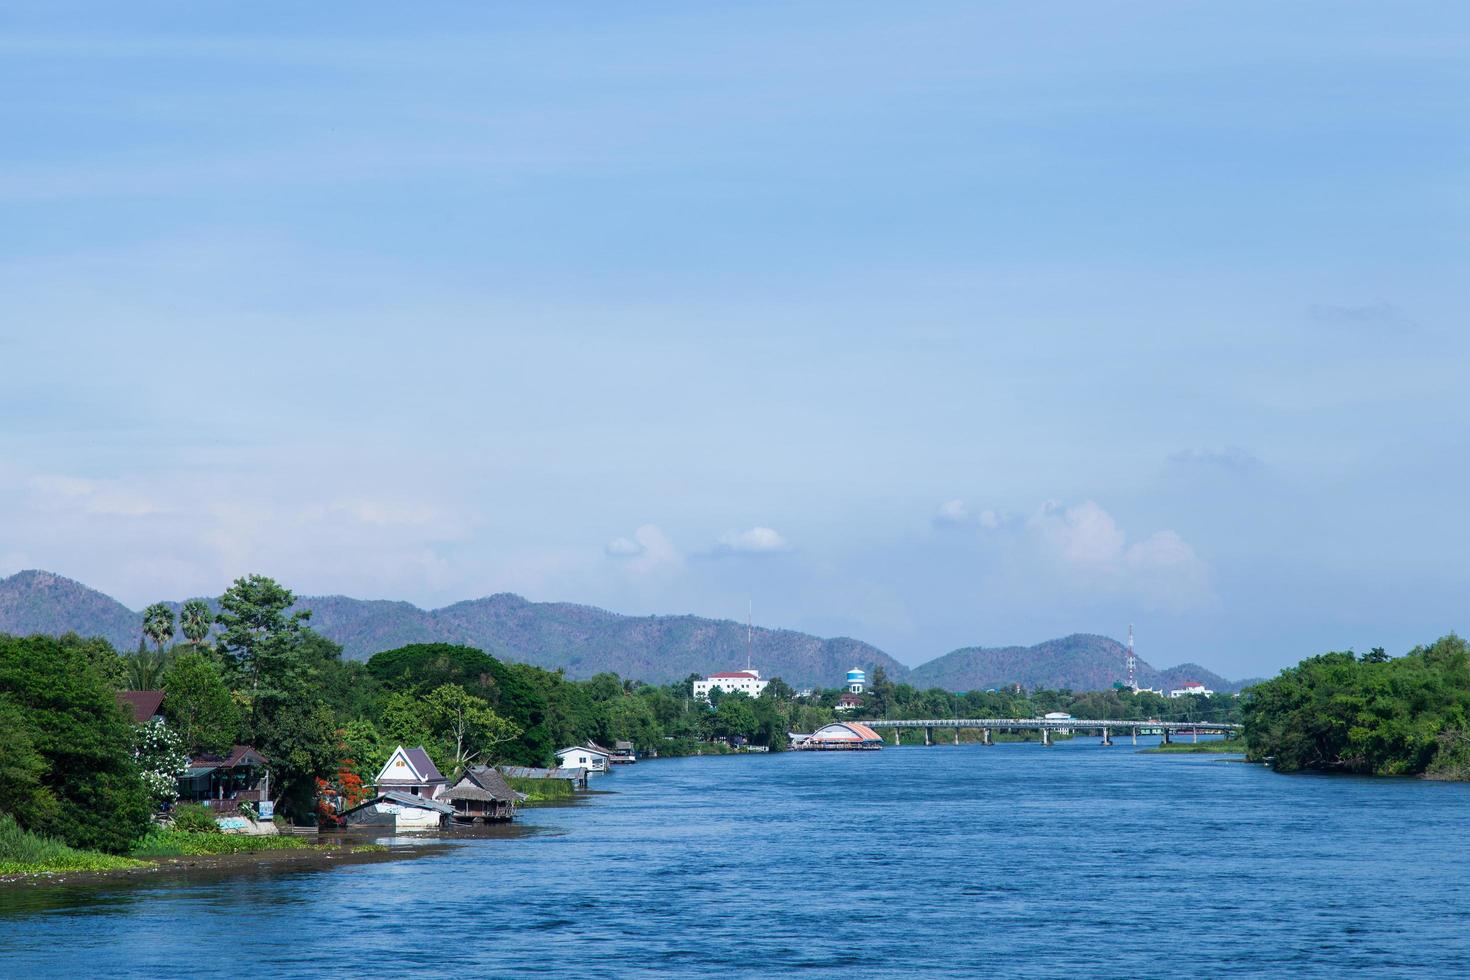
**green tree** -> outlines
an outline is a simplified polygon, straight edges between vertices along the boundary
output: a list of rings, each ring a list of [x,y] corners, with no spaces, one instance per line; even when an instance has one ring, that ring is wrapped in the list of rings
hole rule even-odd
[[[301,690],[274,701],[268,723],[256,736],[256,746],[268,761],[278,808],[290,817],[303,818],[314,812],[317,779],[330,777],[336,771],[341,746],[335,719],[327,706]]]
[[[194,651],[187,651],[176,657],[162,675],[161,686],[165,693],[162,712],[178,732],[187,751],[194,753],[223,751],[238,739],[240,722],[238,709],[216,663],[210,656]]]
[[[759,724],[750,699],[739,692],[733,692],[721,700],[714,713],[711,725],[712,734],[721,738],[753,738],[758,730]]]
[[[205,646],[211,630],[212,622],[212,614],[208,603],[201,599],[191,599],[184,603],[180,612],[180,622],[181,630],[186,640],[196,651]]]
[[[133,655],[124,659],[124,668],[123,679],[126,689],[137,691],[158,690],[169,661],[168,655],[164,651],[143,649]]]
[[[161,653],[166,645],[172,642],[175,634],[175,614],[166,604],[160,602],[148,606],[143,612],[143,634],[154,643],[157,650]]]
[[[370,783],[381,769],[394,746],[388,743],[375,725],[370,720],[358,718],[345,725],[340,734],[344,761],[349,763],[348,768],[365,783]]]
[[[487,702],[468,693],[456,685],[445,684],[430,692],[422,701],[429,730],[436,735],[454,774],[462,772],[468,765],[481,760],[491,761],[496,747],[517,737],[521,732],[515,725],[497,715]]]
[[[885,718],[894,704],[894,684],[888,677],[883,665],[876,665],[871,672],[871,679],[866,694],[866,705],[868,712],[875,718]]]
[[[73,846],[123,853],[146,831],[152,809],[133,757],[133,724],[116,705],[114,689],[81,648],[44,636],[17,638],[0,636],[0,689],[24,720],[33,750],[46,761],[42,783],[60,805],[55,824],[25,828],[60,837]]]
[[[762,692],[762,697],[768,697],[776,701],[787,702],[794,700],[797,692],[779,676],[772,678]]]
[[[8,814],[22,827],[48,832],[59,825],[62,810],[54,793],[47,784],[49,762],[36,747],[36,737],[23,710],[7,697],[0,694],[0,813]]]
[[[293,668],[300,664],[297,643],[310,611],[287,612],[295,602],[294,594],[271,578],[253,574],[236,580],[220,599],[220,611],[214,621],[222,628],[216,643],[253,699],[264,694],[277,693],[286,686]]]

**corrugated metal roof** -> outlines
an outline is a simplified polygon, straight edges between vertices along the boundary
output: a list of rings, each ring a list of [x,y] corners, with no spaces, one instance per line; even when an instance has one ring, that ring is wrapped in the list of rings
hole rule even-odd
[[[396,791],[390,791],[363,802],[343,812],[341,817],[359,810],[383,802],[390,802],[395,804],[434,811],[451,816],[454,812],[453,807],[443,803],[423,797]]]

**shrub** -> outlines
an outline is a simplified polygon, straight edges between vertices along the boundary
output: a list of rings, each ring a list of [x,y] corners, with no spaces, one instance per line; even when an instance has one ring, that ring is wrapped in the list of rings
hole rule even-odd
[[[221,834],[217,820],[209,807],[203,804],[182,804],[173,811],[173,824],[175,829],[182,832]]]
[[[201,856],[298,849],[312,846],[310,842],[301,838],[276,836],[225,835],[221,833],[197,832],[154,828],[137,846],[131,854],[138,858],[154,858],[184,856]]]
[[[76,850],[57,840],[23,830],[9,815],[0,815],[0,875],[49,872],[110,870],[140,866],[141,862],[120,857],[92,852]]]

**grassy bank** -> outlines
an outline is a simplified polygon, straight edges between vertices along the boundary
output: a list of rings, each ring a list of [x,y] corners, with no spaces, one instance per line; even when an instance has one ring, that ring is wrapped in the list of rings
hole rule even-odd
[[[571,781],[564,779],[538,779],[519,777],[507,777],[507,782],[511,788],[527,796],[526,803],[553,802],[569,800],[574,796],[575,790]]]
[[[145,862],[98,852],[74,849],[59,841],[22,830],[10,816],[0,815],[0,875],[84,871],[111,871],[144,866]]]
[[[1140,751],[1145,753],[1166,754],[1244,754],[1246,750],[1245,742],[1241,740],[1212,740],[1196,743],[1175,743],[1142,749]]]
[[[217,833],[184,831],[156,828],[148,833],[131,852],[133,857],[150,859],[172,857],[254,853],[265,851],[300,849],[314,846],[310,840],[291,836],[248,836]]]
[[[278,852],[297,852],[309,859],[310,855],[355,855],[384,852],[389,849],[378,844],[319,844],[312,840],[287,835],[260,837],[154,828],[125,856],[75,849],[59,841],[21,829],[9,816],[0,815],[0,876],[47,876],[67,873],[132,871],[155,868],[174,859],[202,857],[223,859]]]

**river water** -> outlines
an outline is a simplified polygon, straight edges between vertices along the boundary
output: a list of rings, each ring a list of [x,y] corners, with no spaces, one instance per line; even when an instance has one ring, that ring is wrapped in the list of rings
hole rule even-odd
[[[1158,756],[1078,738],[1046,749],[1037,744],[889,749],[876,753],[812,753],[651,761],[594,780],[603,792],[574,807],[526,810],[510,835],[466,840],[427,858],[314,872],[279,872],[127,885],[0,891],[0,965],[4,976],[137,975],[358,976],[401,965],[423,976],[518,976],[534,970],[569,976],[1014,976],[1201,977],[1277,975],[1470,976],[1470,848],[1464,832],[1470,785],[1277,774],[1213,756]]]

